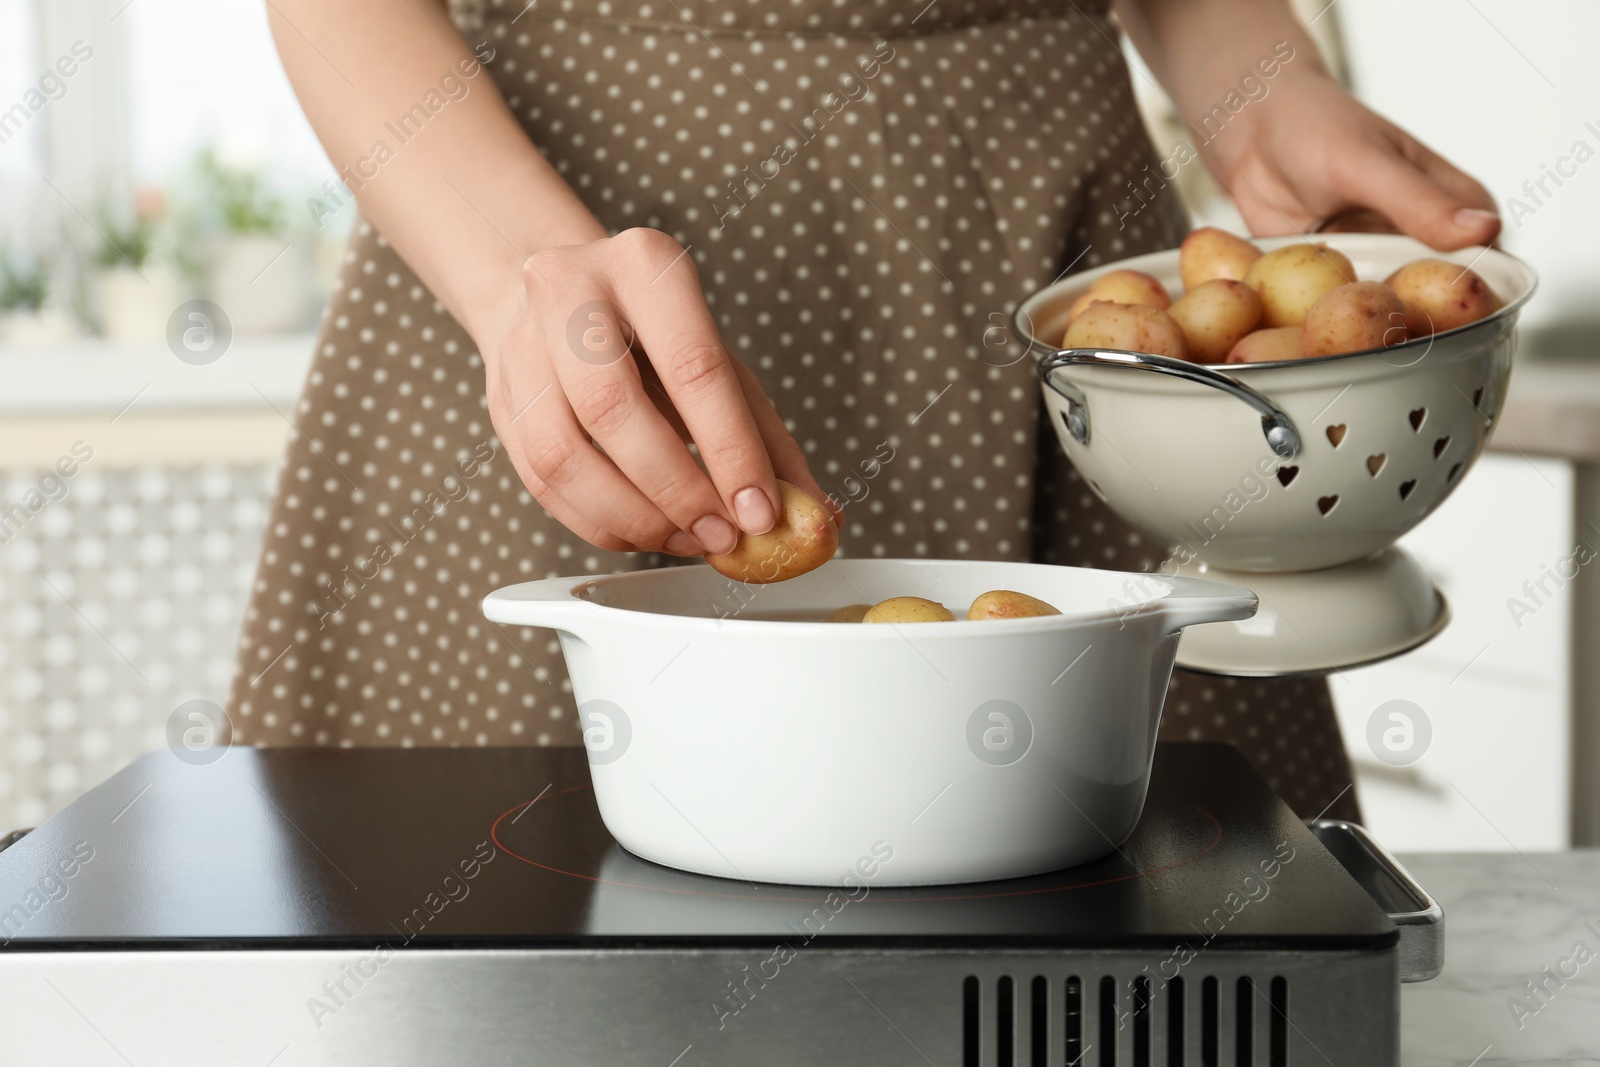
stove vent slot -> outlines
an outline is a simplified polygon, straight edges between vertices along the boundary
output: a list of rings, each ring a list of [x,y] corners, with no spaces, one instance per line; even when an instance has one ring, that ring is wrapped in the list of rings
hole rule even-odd
[[[1151,1063],[1150,1007],[1151,1003],[1151,992],[1149,979],[1142,974],[1134,979],[1132,993],[1133,1057],[1134,1067],[1150,1067]]]
[[[1031,988],[1031,1046],[1032,1052],[1031,1067],[1055,1067],[1050,1061],[1048,1052],[1049,1042],[1049,980],[1042,975],[1033,977]]]
[[[1213,976],[1207,976],[1202,983],[1201,1011],[1200,1060],[1201,1067],[1218,1067],[1219,1030],[1218,1025],[1218,980]]]
[[[1068,1064],[1077,1064],[1081,1062],[1084,1053],[1083,1030],[1083,992],[1081,979],[1075,975],[1066,979],[1065,1023],[1066,1059]]]
[[[1099,983],[1100,1009],[1097,1032],[1099,1051],[1098,1059],[1101,1067],[1116,1067],[1116,1040],[1118,1027],[1117,983],[1110,975],[1102,977]]]
[[[988,981],[969,974],[962,984],[962,1067],[1144,1067],[1223,1067],[1224,1061],[1241,1067],[1288,1067],[1289,985],[1282,975],[1258,982],[1250,976],[1222,979],[1213,975],[1200,979],[1197,999],[1181,975],[1160,983],[1143,971],[1134,975],[1066,976],[1059,984],[1043,974],[1021,979],[1007,974]]]
[[[1236,983],[1235,1037],[1236,1063],[1239,1067],[1253,1067],[1254,1007],[1254,988],[1249,976],[1241,976]]]
[[[1016,1067],[1015,1052],[1015,1017],[1013,979],[1009,976],[1002,976],[997,982],[997,1052],[999,1067]]]
[[[980,980],[975,976],[968,975],[963,983],[962,1061],[963,1067],[979,1067],[981,1055],[980,999],[981,995]]]
[[[1288,1060],[1288,1025],[1289,1015],[1288,980],[1282,976],[1277,976],[1271,981],[1270,992],[1271,1009],[1270,1022],[1269,1062],[1272,1067],[1286,1067]]]
[[[1170,979],[1165,988],[1167,1023],[1167,1067],[1185,1067],[1185,983],[1181,976]]]

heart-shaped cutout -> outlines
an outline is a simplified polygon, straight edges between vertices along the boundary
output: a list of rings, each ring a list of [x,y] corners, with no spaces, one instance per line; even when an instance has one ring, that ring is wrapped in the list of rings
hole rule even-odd
[[[1447,481],[1453,481],[1462,468],[1462,464],[1459,461],[1450,468],[1447,477]]]
[[[1439,459],[1444,452],[1448,447],[1451,440],[1451,436],[1447,435],[1436,440],[1433,447],[1433,453],[1435,460]]]
[[[1386,463],[1386,454],[1381,453],[1367,457],[1366,464],[1371,476],[1376,477],[1381,471]]]
[[[1475,408],[1481,409],[1481,403],[1484,390],[1480,387],[1473,392],[1472,399],[1472,403]]]
[[[1319,497],[1317,502],[1319,510],[1324,516],[1328,515],[1339,502],[1339,497],[1336,495]]]
[[[1326,427],[1326,435],[1332,446],[1338,448],[1346,436],[1347,428],[1346,424],[1337,424]]]
[[[1402,500],[1407,499],[1414,489],[1417,481],[1413,479],[1402,482],[1399,487],[1399,495]]]
[[[1281,484],[1287,488],[1295,479],[1299,472],[1298,466],[1281,467],[1276,471],[1276,475]]]
[[[1419,431],[1426,418],[1427,412],[1425,407],[1411,410],[1408,417],[1411,426],[1414,432]]]

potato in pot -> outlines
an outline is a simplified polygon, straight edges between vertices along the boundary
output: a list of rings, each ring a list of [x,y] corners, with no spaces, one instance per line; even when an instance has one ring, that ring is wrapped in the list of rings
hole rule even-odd
[[[898,596],[880,602],[866,612],[861,622],[866,623],[911,623],[955,621],[955,616],[942,604],[917,596]]]
[[[992,590],[979,595],[972,603],[967,614],[967,620],[998,620],[1057,615],[1062,613],[1049,603],[1024,593],[1011,590]]]

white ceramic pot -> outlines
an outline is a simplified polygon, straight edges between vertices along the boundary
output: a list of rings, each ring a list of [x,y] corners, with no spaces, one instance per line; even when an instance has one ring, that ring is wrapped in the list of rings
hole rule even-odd
[[[485,598],[484,613],[496,623],[554,628],[559,635],[582,720],[599,810],[614,838],[640,857],[689,871],[752,881],[835,885],[866,861],[876,885],[917,885],[1016,877],[1083,862],[1106,854],[1131,832],[1142,810],[1159,719],[1181,628],[1198,623],[1246,618],[1256,610],[1255,595],[1222,583],[1033,564],[840,559],[790,582],[764,586],[734,584],[704,565],[596,578],[561,578],[504,588]],[[838,607],[910,594],[940,600],[961,616],[978,593],[999,588],[1028,592],[1061,608],[1061,616],[1003,621],[881,625],[782,620],[821,618]]]
[[[1043,394],[1059,441],[1091,488],[1130,524],[1171,546],[1179,563],[1196,558],[1224,570],[1264,572],[1306,571],[1356,561],[1388,546],[1432,512],[1460,482],[1480,454],[1503,404],[1511,369],[1516,316],[1536,286],[1533,270],[1511,255],[1483,248],[1443,254],[1398,235],[1328,234],[1316,237],[1349,256],[1362,279],[1382,279],[1412,259],[1431,255],[1471,266],[1491,284],[1505,303],[1500,312],[1468,326],[1386,350],[1305,360],[1205,368],[1250,387],[1288,417],[1299,436],[1299,449],[1291,459],[1276,455],[1264,435],[1263,417],[1237,398],[1205,384],[1129,367],[1073,365],[1054,370]],[[1148,272],[1179,293],[1178,252],[1170,249],[1071,276],[1030,296],[1016,311],[1017,332],[1048,358],[1065,331],[1067,308],[1100,273],[1124,268]],[[1296,237],[1257,241],[1267,250],[1303,240]]]

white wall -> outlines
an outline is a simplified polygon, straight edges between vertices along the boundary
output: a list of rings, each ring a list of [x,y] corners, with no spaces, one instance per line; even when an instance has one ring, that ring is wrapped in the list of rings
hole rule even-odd
[[[1600,320],[1593,292],[1600,281],[1600,67],[1594,50],[1600,45],[1600,5],[1591,0],[1403,0],[1341,0],[1335,10],[1344,30],[1352,82],[1363,99],[1484,182],[1499,200],[1507,225],[1502,247],[1532,262],[1541,275],[1541,292],[1525,313],[1526,325],[1544,325],[1558,319]],[[1524,182],[1540,178],[1543,165],[1553,166],[1581,140],[1596,154],[1561,189],[1549,182],[1551,194],[1540,207],[1521,189]],[[1512,195],[1535,208],[1535,213],[1512,223]]]
[[[1569,842],[1571,592],[1548,577],[1548,571],[1573,553],[1573,470],[1566,462],[1493,452],[1483,457],[1439,509],[1399,543],[1420,559],[1451,605],[1453,621],[1433,643],[1393,661],[1329,678],[1342,729],[1355,768],[1365,823],[1389,848],[1406,851],[1532,851],[1565,849]],[[1431,728],[1431,739],[1408,766],[1389,767],[1369,745],[1368,724],[1376,709],[1392,700],[1410,701]],[[1513,598],[1537,606],[1531,615],[1508,609]],[[1546,593],[1529,595],[1524,583],[1544,581]]]
[[[215,139],[226,152],[249,156],[276,169],[275,177],[287,183],[316,185],[335,174],[302,113],[280,64],[267,26],[266,5],[260,0],[161,0],[155,3],[135,3],[126,11],[131,90],[133,173],[138,181],[161,181],[206,143]]]

